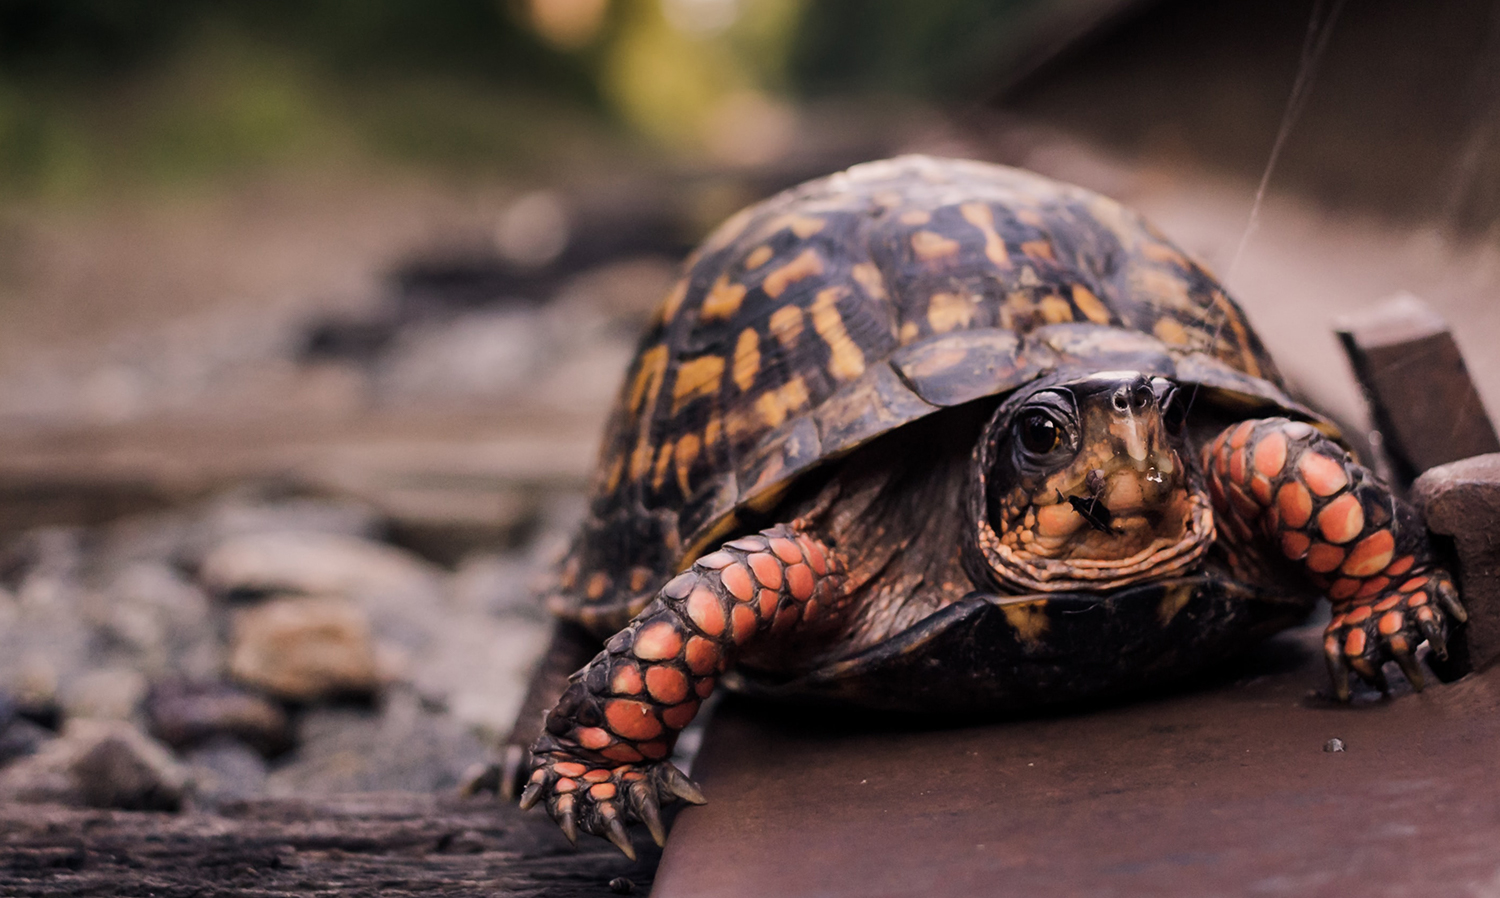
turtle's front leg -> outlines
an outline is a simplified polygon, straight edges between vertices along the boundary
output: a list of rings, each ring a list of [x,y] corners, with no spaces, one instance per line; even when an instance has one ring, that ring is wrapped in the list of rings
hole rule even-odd
[[[687,726],[739,651],[754,641],[780,637],[810,622],[824,622],[838,611],[841,577],[839,560],[828,546],[793,526],[782,525],[730,542],[666,584],[656,599],[623,629],[608,640],[603,651],[570,678],[570,685],[546,718],[543,735],[533,744],[534,769],[520,802],[524,809],[543,801],[570,841],[579,829],[608,838],[633,860],[635,854],[623,824],[634,818],[644,822],[659,845],[665,839],[657,806],[677,798],[701,804],[704,796],[668,759],[678,733]]]
[[[1416,689],[1422,689],[1423,677],[1412,653],[1424,638],[1440,657],[1446,657],[1447,618],[1461,623],[1467,618],[1449,573],[1439,565],[1420,516],[1382,481],[1308,424],[1278,418],[1245,421],[1224,430],[1202,453],[1210,491],[1222,528],[1234,542],[1247,546],[1258,537],[1270,542],[1277,553],[1301,565],[1332,602],[1334,615],[1326,631],[1324,648],[1338,698],[1349,699],[1348,669],[1384,690],[1381,666],[1388,658],[1396,661]]]

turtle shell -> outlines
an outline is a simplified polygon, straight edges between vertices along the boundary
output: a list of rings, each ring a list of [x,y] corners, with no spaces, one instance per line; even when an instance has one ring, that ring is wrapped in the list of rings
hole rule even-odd
[[[658,309],[629,369],[605,436],[587,517],[560,571],[550,608],[602,634],[618,628],[706,547],[744,527],[743,519],[771,509],[800,476],[880,435],[948,407],[1003,393],[1056,370],[1140,370],[1200,385],[1198,400],[1240,414],[1281,414],[1333,428],[1286,395],[1279,373],[1242,312],[1210,274],[1129,209],[1106,197],[1025,171],[977,162],[908,156],[862,165],[797,187],[742,211],[718,228],[686,261],[684,275]]]

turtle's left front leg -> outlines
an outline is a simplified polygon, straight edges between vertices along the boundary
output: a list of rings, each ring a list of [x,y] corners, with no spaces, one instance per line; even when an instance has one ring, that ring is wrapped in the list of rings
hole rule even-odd
[[[1234,542],[1246,547],[1264,540],[1272,551],[1301,565],[1332,603],[1334,615],[1326,631],[1324,648],[1338,698],[1349,699],[1348,669],[1377,687],[1386,688],[1380,665],[1394,659],[1417,690],[1423,687],[1422,675],[1412,653],[1424,638],[1439,657],[1446,657],[1447,619],[1462,622],[1467,618],[1450,575],[1438,562],[1419,514],[1368,469],[1354,461],[1345,450],[1307,424],[1282,418],[1247,420],[1224,430],[1202,453],[1220,529]]]
[[[606,643],[603,651],[571,677],[566,691],[546,717],[543,733],[533,746],[534,769],[520,802],[524,809],[542,802],[571,841],[579,829],[606,837],[633,859],[635,855],[624,825],[632,819],[644,822],[659,845],[664,837],[657,803],[681,798],[698,804],[704,800],[697,788],[667,760],[679,732],[688,725],[721,676],[747,646],[820,630],[842,614],[842,566],[833,549],[795,523],[734,540],[700,559],[662,588],[657,598]]]

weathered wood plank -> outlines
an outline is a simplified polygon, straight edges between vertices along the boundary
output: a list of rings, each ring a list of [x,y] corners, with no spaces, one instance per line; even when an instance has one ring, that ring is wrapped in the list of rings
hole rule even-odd
[[[1407,487],[1420,473],[1435,466],[1481,454],[1500,451],[1500,442],[1447,324],[1427,305],[1412,295],[1400,295],[1359,314],[1341,319],[1337,333],[1370,405],[1371,414],[1393,468],[1393,475]]]
[[[1457,583],[1471,618],[1453,647],[1463,651],[1475,669],[1483,669],[1500,660],[1500,454],[1486,454],[1439,466],[1424,473],[1413,486],[1413,497],[1432,531],[1450,540],[1455,554]]]
[[[45,805],[0,804],[0,894],[22,898],[34,896],[257,896],[529,896],[580,898],[618,894],[608,884],[618,876],[631,880],[636,895],[648,892],[660,853],[646,840],[637,863],[628,862],[611,846],[594,840],[575,852],[546,815],[488,801],[396,793],[376,793],[307,801],[253,801],[204,812],[178,814],[81,810]]]

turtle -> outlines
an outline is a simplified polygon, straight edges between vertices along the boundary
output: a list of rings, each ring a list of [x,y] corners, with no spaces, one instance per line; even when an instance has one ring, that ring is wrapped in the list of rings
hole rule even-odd
[[[1013,167],[915,155],[862,164],[786,191],[732,216],[686,259],[683,275],[651,319],[607,425],[588,511],[546,601],[571,633],[558,644],[586,650],[575,673],[535,680],[550,710],[521,719],[535,737],[515,782],[523,808],[543,804],[571,841],[579,830],[606,837],[633,859],[627,823],[641,821],[661,845],[663,802],[704,802],[703,792],[669,761],[676,737],[720,683],[781,698],[850,704],[873,712],[988,715],[1115,695],[1183,678],[1307,616],[1322,597],[1333,604],[1323,646],[1337,699],[1348,700],[1350,672],[1384,690],[1383,663],[1393,660],[1416,689],[1424,682],[1415,652],[1424,640],[1438,657],[1466,612],[1417,512],[1354,457],[1334,421],[1294,399],[1247,317],[1214,276],[1135,212],[1104,196]]]

